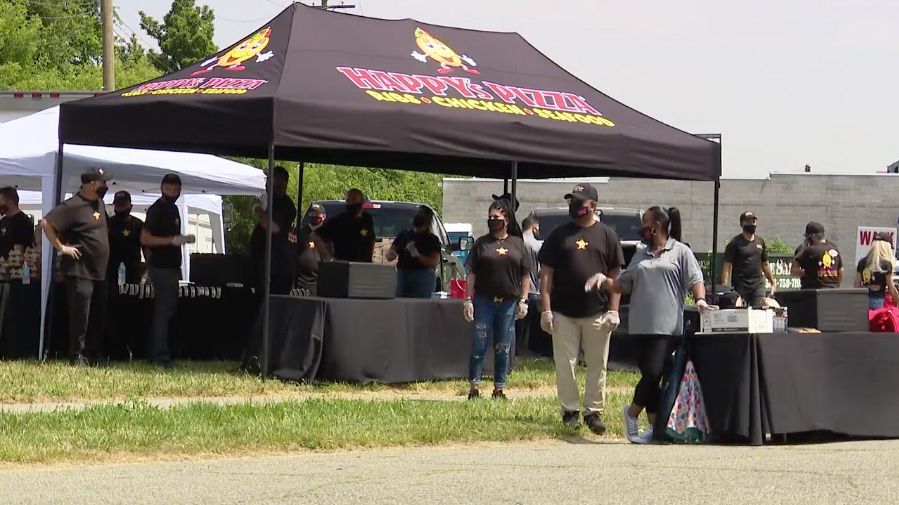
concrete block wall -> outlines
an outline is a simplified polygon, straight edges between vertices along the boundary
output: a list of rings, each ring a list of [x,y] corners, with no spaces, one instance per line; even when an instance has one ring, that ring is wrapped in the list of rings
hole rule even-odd
[[[759,234],[765,238],[780,237],[790,244],[800,244],[807,222],[814,220],[824,224],[829,239],[835,243],[844,255],[848,279],[854,270],[855,240],[858,225],[896,227],[899,214],[899,174],[853,175],[793,174],[772,174],[769,179],[725,179],[720,182],[719,250],[723,250],[725,243],[740,231],[738,219],[743,210],[751,210],[759,216]],[[711,251],[713,208],[713,183],[697,182],[612,178],[594,183],[599,193],[601,206],[623,207],[644,209],[652,205],[675,206],[681,210],[684,221],[684,238],[697,251]],[[502,193],[502,181],[471,179],[444,179],[444,222],[470,222],[478,234],[485,232],[487,211],[492,195]],[[521,181],[518,186],[521,205],[519,220],[535,208],[566,206],[563,197],[578,181]]]

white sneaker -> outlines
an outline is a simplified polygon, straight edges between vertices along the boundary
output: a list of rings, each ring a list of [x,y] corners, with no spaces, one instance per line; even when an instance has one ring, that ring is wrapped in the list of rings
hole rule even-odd
[[[644,445],[652,443],[653,439],[653,428],[650,426],[634,439],[630,442],[637,444]]]
[[[635,441],[638,437],[638,419],[630,416],[628,412],[630,406],[626,405],[622,407],[622,412],[624,420],[625,426],[625,433],[627,440],[633,443],[638,443]]]

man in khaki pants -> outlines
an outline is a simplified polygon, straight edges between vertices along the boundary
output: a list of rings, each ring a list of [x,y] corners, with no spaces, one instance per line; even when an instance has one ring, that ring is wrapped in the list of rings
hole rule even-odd
[[[591,184],[579,184],[565,197],[569,203],[570,222],[556,228],[544,243],[539,256],[541,297],[541,328],[553,336],[553,348],[559,398],[563,409],[563,424],[574,429],[579,427],[580,393],[575,374],[579,352],[583,348],[587,369],[584,401],[584,422],[593,433],[602,434],[606,428],[601,420],[610,336],[619,323],[618,311],[620,295],[586,289],[590,279],[599,273],[617,279],[624,261],[620,241],[612,229],[598,221],[595,214],[598,197],[596,189]]]

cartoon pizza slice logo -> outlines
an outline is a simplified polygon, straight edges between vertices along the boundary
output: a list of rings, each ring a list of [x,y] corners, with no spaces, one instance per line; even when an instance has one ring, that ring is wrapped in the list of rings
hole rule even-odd
[[[416,51],[411,52],[411,57],[425,64],[429,58],[436,62],[440,65],[437,71],[441,74],[448,74],[459,68],[468,73],[478,75],[481,73],[474,68],[478,65],[473,59],[465,55],[460,55],[447,45],[424,30],[420,28],[416,28],[415,33],[416,43],[423,53]]]
[[[273,51],[261,52],[270,44],[271,27],[262,29],[258,32],[234,47],[220,57],[214,57],[202,63],[202,67],[208,67],[192,73],[192,76],[200,75],[212,71],[215,67],[219,67],[232,71],[242,71],[247,68],[242,64],[251,58],[256,57],[256,63],[261,63],[273,57]]]

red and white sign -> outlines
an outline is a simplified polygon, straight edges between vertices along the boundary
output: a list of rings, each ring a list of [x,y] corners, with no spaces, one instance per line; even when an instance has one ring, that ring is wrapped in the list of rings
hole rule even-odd
[[[855,258],[856,264],[867,255],[870,249],[872,241],[874,240],[875,234],[880,233],[886,235],[891,243],[895,252],[897,241],[897,229],[893,227],[875,227],[859,226],[856,238],[856,254]]]

